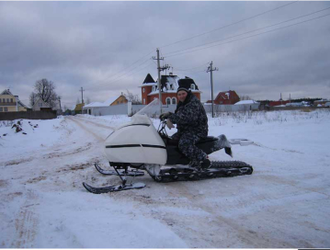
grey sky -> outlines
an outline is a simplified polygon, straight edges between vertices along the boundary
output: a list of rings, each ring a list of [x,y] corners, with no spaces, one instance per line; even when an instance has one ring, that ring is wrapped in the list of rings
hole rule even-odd
[[[247,95],[255,99],[278,99],[281,92],[284,99],[306,97],[317,97],[330,98],[330,15],[286,28],[260,35],[257,34],[325,15],[330,14],[330,9],[308,16],[265,29],[261,28],[315,12],[330,7],[330,2],[297,2],[245,21],[232,25],[237,22],[284,5],[291,2],[268,2],[0,2],[0,91],[8,88],[26,104],[36,81],[45,78],[54,82],[57,94],[62,97],[62,105],[71,108],[81,96],[79,90],[81,86],[85,89],[84,96],[92,101],[104,101],[127,90],[140,95],[140,86],[148,72],[157,80],[156,62],[150,58],[156,55],[156,48],[160,48],[161,55],[166,58],[163,62],[171,65],[175,74],[192,77],[202,90],[202,101],[210,99],[210,89],[209,74],[205,72],[210,61],[220,70],[214,73],[214,86],[215,94],[221,91],[234,90],[240,95]],[[194,36],[196,38],[178,42]],[[189,52],[188,48],[196,48]],[[199,45],[205,45],[201,50]]]

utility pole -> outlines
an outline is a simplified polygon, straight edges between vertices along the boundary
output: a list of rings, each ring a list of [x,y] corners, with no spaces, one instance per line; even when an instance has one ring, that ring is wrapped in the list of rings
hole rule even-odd
[[[211,90],[211,94],[212,110],[212,118],[214,118],[214,106],[213,91],[213,73],[211,72],[216,71],[218,71],[218,68],[213,68],[213,61],[211,61],[210,65],[207,70],[207,73],[210,72],[210,76]]]
[[[161,94],[162,96],[161,91],[161,71],[165,70],[170,68],[170,66],[166,64],[164,67],[160,67],[160,60],[164,60],[164,57],[160,57],[159,54],[159,50],[158,47],[156,51],[157,53],[157,57],[153,57],[154,60],[157,60],[158,79],[159,98],[160,108],[160,114],[162,114],[162,99]]]
[[[59,107],[62,113],[61,101],[61,97],[59,95],[58,99],[59,103]]]
[[[83,93],[85,91],[82,86],[81,88],[80,92],[81,90],[81,94],[82,98],[81,96],[82,100],[82,104],[83,102],[84,104]]]

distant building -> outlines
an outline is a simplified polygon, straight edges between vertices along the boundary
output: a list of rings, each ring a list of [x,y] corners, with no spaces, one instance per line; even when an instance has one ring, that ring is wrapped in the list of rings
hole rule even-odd
[[[320,107],[321,106],[325,106],[326,103],[330,101],[326,99],[320,99],[322,100],[318,100],[314,101],[314,105]]]
[[[288,103],[290,103],[290,100],[285,100],[287,101],[281,100],[277,101],[270,101],[269,104],[270,107],[280,106],[284,106]]]
[[[214,104],[221,105],[232,105],[240,101],[240,99],[236,92],[237,91],[230,90],[229,91],[223,92],[219,92],[215,99],[214,100]],[[205,103],[213,103],[211,102],[213,101],[209,100]]]
[[[127,103],[128,101],[124,94],[122,92],[121,95],[116,97],[112,97],[108,99],[104,102],[93,102],[89,104],[88,104],[83,107],[84,113],[90,114],[94,114],[93,109],[102,107],[106,107],[118,105]]]
[[[78,105],[77,103],[74,109],[74,113],[77,114],[82,114],[82,111],[85,104],[83,103],[79,103]]]
[[[168,75],[161,75],[161,85],[162,103],[169,105],[173,104],[177,104],[177,97],[178,81],[180,78],[176,75],[171,73]],[[152,102],[154,99],[159,98],[159,94],[158,83],[154,80],[150,74],[148,74],[143,82],[139,87],[141,88],[142,104],[146,105]],[[200,100],[201,91],[199,89],[196,83],[194,81],[191,85],[190,89],[195,96]],[[186,78],[190,78],[187,75]]]
[[[13,95],[8,88],[0,94],[0,112],[12,112],[27,111],[28,107],[23,104],[19,99],[18,95]]]
[[[40,98],[39,98],[32,107],[33,112],[34,111],[38,111],[47,109],[47,110],[51,109],[51,105],[45,102]]]
[[[122,104],[127,103],[128,101],[124,94],[122,92],[121,95],[118,97],[114,97],[110,98],[103,103],[107,106],[110,106]]]
[[[258,110],[259,108],[260,103],[255,101],[256,100],[244,100],[240,101],[234,104],[238,106],[238,105],[243,106],[245,110]]]

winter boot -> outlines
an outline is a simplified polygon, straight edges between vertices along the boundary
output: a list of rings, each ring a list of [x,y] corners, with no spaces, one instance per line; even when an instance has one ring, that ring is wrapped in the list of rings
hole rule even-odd
[[[207,158],[205,158],[201,163],[200,167],[203,169],[206,169],[210,167],[211,165],[211,163],[209,159]]]
[[[233,156],[232,151],[230,147],[225,147],[225,153],[231,156],[232,158]]]

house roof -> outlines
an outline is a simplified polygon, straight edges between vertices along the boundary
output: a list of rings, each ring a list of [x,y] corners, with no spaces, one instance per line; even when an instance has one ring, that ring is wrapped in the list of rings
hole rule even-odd
[[[178,84],[178,80],[180,80],[180,78],[176,75],[170,73],[169,75],[162,75],[161,78],[161,87],[162,93],[176,93],[177,90],[179,85]],[[143,84],[140,86],[138,87],[151,86],[155,86],[156,88],[151,92],[147,95],[153,95],[159,93],[158,88],[158,86],[157,81],[156,83],[150,75],[150,79],[148,76],[151,74],[148,74]],[[198,87],[198,86],[194,81],[192,78],[193,84],[195,85],[195,89],[191,91],[194,92],[201,92]],[[190,77],[185,76],[186,79]]]
[[[228,100],[232,97],[234,96],[238,96],[236,92],[232,90],[228,90],[230,91],[220,92],[219,92],[217,96],[213,99],[216,100],[218,99],[223,100]],[[209,100],[205,103],[210,103],[213,101]]]
[[[80,103],[76,105],[74,110],[77,111],[83,110],[82,109],[84,105],[84,103]]]
[[[243,100],[241,101],[240,101],[234,104],[234,105],[238,105],[251,104],[260,104],[254,100]]]
[[[121,95],[117,97],[111,97],[104,102],[93,102],[89,104],[84,106],[84,108],[99,107],[105,107],[109,106],[115,101],[122,96],[126,99],[127,98],[123,95]]]
[[[238,94],[234,91],[231,90],[224,92],[219,92],[216,98],[219,98],[217,97],[224,99],[230,99],[230,98],[232,94],[236,94],[236,95]]]
[[[18,100],[18,104],[23,107],[25,108],[29,108],[27,106],[23,104],[20,100]]]
[[[7,89],[5,90],[0,94],[3,95],[14,95],[9,91],[11,90]]]
[[[151,73],[148,73],[144,81],[143,80],[143,84],[148,83],[155,83],[155,81],[150,74]]]
[[[126,96],[122,94],[120,96],[116,97],[112,97],[105,101],[104,104],[107,106],[109,106],[114,102],[121,97],[123,97],[127,100]]]
[[[45,102],[40,98],[38,98],[38,99],[35,103],[32,108],[33,108],[41,102],[44,109],[45,108],[50,108],[51,107],[50,104],[49,104]]]
[[[97,107],[103,107],[108,106],[110,105],[105,105],[105,103],[101,102],[92,102],[92,103],[85,105],[84,108]]]

